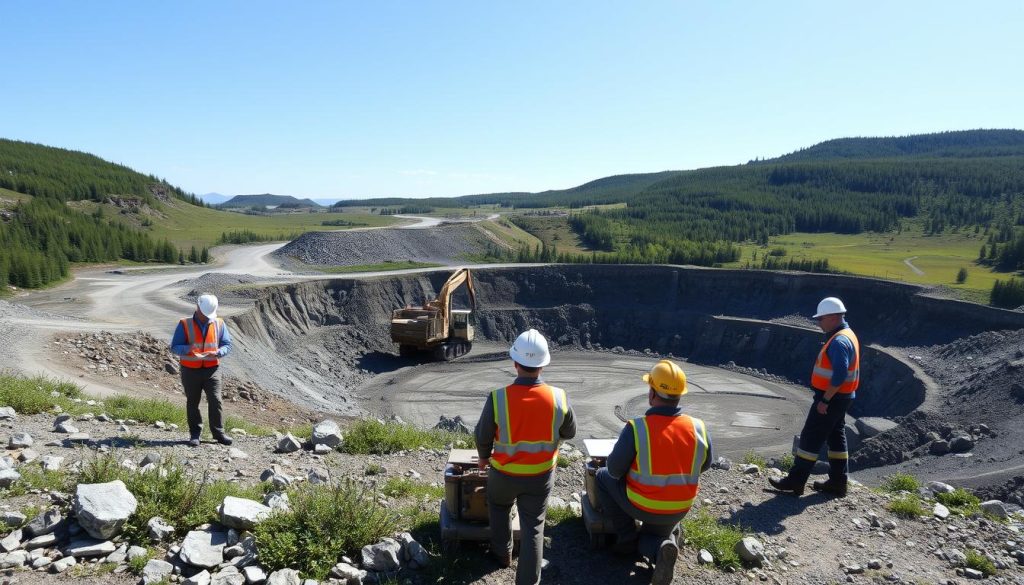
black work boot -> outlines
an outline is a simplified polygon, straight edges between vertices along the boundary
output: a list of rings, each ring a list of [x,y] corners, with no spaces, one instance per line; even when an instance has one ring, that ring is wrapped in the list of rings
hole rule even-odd
[[[830,493],[840,497],[846,497],[848,490],[848,484],[845,482],[835,481],[831,479],[825,481],[817,481],[813,482],[812,487],[815,491]]]
[[[674,575],[674,569],[678,555],[679,550],[678,546],[673,539],[667,539],[661,543],[654,561],[654,569],[652,577],[650,581],[651,585],[668,585],[672,582]]]
[[[795,496],[800,496],[804,493],[805,487],[805,483],[796,481],[789,476],[779,479],[769,478],[769,483],[771,487],[779,491],[790,492]]]

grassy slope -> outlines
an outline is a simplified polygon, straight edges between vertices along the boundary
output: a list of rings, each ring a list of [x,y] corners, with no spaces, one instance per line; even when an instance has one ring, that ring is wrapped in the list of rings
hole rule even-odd
[[[759,261],[770,248],[781,247],[787,249],[787,258],[829,259],[830,267],[855,274],[928,285],[942,285],[958,291],[964,299],[985,303],[996,279],[1007,279],[1010,275],[993,272],[987,268],[974,263],[986,236],[969,230],[935,236],[924,236],[920,224],[911,224],[900,233],[825,234],[795,233],[771,238],[768,248],[752,245],[744,245],[742,259],[732,266],[742,266],[751,260],[756,249]],[[965,268],[969,274],[966,283],[958,285],[954,282],[959,268]],[[923,275],[916,274],[903,261],[916,256],[912,264],[922,271]]]
[[[28,201],[32,199],[32,196],[5,189],[0,187],[0,209],[12,208],[16,202],[23,201]]]
[[[386,216],[350,213],[304,213],[263,216],[247,215],[195,206],[178,200],[163,204],[162,217],[152,217],[153,225],[145,229],[156,239],[168,238],[171,242],[186,251],[193,245],[199,247],[215,245],[223,232],[235,230],[248,230],[285,239],[297,232],[316,231],[330,231],[350,229],[344,226],[323,226],[321,222],[339,219],[365,225],[351,227],[372,227],[389,225],[400,221]],[[74,202],[75,206],[89,213],[99,204],[92,202]],[[128,221],[138,227],[144,215],[119,215],[123,220]],[[118,216],[118,210],[110,205],[104,205],[110,217]]]

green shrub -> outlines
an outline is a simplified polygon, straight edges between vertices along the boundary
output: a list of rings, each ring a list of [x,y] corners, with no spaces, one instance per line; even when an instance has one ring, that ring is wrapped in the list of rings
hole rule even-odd
[[[558,468],[567,468],[571,462],[569,458],[560,452],[557,457],[556,464]]]
[[[393,498],[413,497],[419,499],[438,499],[444,496],[445,491],[443,487],[414,481],[408,478],[398,477],[391,477],[386,480],[383,486],[380,487],[380,492],[386,496]]]
[[[29,378],[11,373],[0,373],[0,406],[9,406],[14,408],[17,413],[25,415],[37,414],[49,411],[57,404],[67,411],[73,404],[72,399],[81,397],[81,388],[74,384],[55,380],[42,376],[38,376]],[[56,391],[59,395],[55,397],[51,394]]]
[[[549,526],[555,526],[567,521],[575,520],[580,518],[569,505],[564,506],[547,507],[546,518],[546,524]]]
[[[896,473],[886,477],[881,486],[882,490],[892,493],[904,492],[908,492],[916,494],[921,486],[920,482],[912,475],[905,473]]]
[[[762,455],[754,451],[749,451],[744,455],[743,462],[745,464],[750,464],[757,465],[759,468],[764,469],[767,467],[767,463],[766,458]]]
[[[790,471],[795,463],[795,457],[791,454],[786,454],[781,457],[778,461],[778,467],[781,471],[786,472]]]
[[[343,451],[352,454],[386,454],[417,449],[423,447],[430,449],[442,449],[450,445],[461,445],[465,448],[472,448],[475,444],[472,436],[433,429],[426,430],[407,424],[387,424],[374,420],[361,420],[348,427],[345,432],[342,447]]]
[[[713,555],[716,565],[721,568],[737,568],[741,567],[741,561],[735,550],[735,546],[743,537],[743,533],[739,528],[721,523],[704,510],[700,510],[695,514],[687,515],[681,524],[686,543],[697,549],[706,549]]]
[[[952,512],[966,516],[970,516],[980,511],[980,499],[961,488],[957,488],[954,492],[936,494],[935,499],[947,507]]]
[[[968,549],[964,552],[966,557],[965,566],[982,572],[985,576],[993,576],[996,572],[996,568],[993,562],[977,551],[972,549]]]
[[[363,546],[375,543],[395,530],[398,519],[378,504],[373,494],[351,481],[334,485],[311,485],[303,486],[291,493],[291,511],[276,513],[256,526],[254,530],[262,564],[270,571],[291,567],[297,569],[306,577],[323,580],[342,555],[347,554],[356,557]]]
[[[365,475],[371,476],[378,475],[384,472],[385,468],[381,465],[376,463],[368,463],[364,471]]]
[[[146,564],[155,556],[152,548],[146,547],[146,554],[134,558],[128,561],[129,571],[135,575],[141,575]]]
[[[929,513],[924,507],[920,498],[915,494],[900,496],[895,498],[889,503],[888,508],[891,512],[899,516],[907,518],[913,518],[928,515]]]

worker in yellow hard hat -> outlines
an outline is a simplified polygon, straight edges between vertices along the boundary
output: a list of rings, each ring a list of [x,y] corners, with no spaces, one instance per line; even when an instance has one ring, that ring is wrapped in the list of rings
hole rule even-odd
[[[606,467],[599,469],[597,475],[598,497],[604,514],[611,518],[617,537],[614,551],[625,554],[638,551],[655,565],[651,584],[666,584],[672,582],[675,562],[678,555],[677,525],[689,510],[698,493],[700,474],[709,468],[712,460],[711,441],[703,421],[685,414],[679,406],[680,398],[687,393],[686,375],[677,364],[669,360],[661,360],[641,379],[648,384],[648,400],[650,407],[645,414],[630,421],[625,426],[608,458]],[[642,526],[638,534],[634,520],[640,521]]]

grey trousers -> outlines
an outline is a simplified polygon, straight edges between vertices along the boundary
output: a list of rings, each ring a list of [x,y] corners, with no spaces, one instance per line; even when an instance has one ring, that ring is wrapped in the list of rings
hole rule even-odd
[[[607,468],[599,468],[596,477],[599,502],[602,507],[602,513],[610,518],[615,529],[618,542],[627,542],[639,538],[637,550],[643,555],[653,560],[663,542],[670,540],[678,546],[676,530],[678,523],[685,517],[686,512],[675,514],[655,514],[635,507],[627,498],[625,477],[616,480],[609,474]],[[634,519],[641,522],[642,526],[638,536]]]
[[[203,421],[199,406],[203,394],[205,393],[208,404],[208,411],[211,433],[216,437],[224,435],[221,387],[221,377],[219,373],[219,367],[201,368],[189,368],[181,366],[181,378],[186,398],[186,414],[191,438],[197,439],[201,436]]]
[[[516,585],[537,585],[540,580],[545,521],[547,501],[554,484],[554,470],[540,476],[509,476],[490,467],[487,488],[492,550],[499,554],[506,550],[510,557],[513,545],[510,515],[513,502],[517,505],[521,532],[519,561],[516,573]]]

